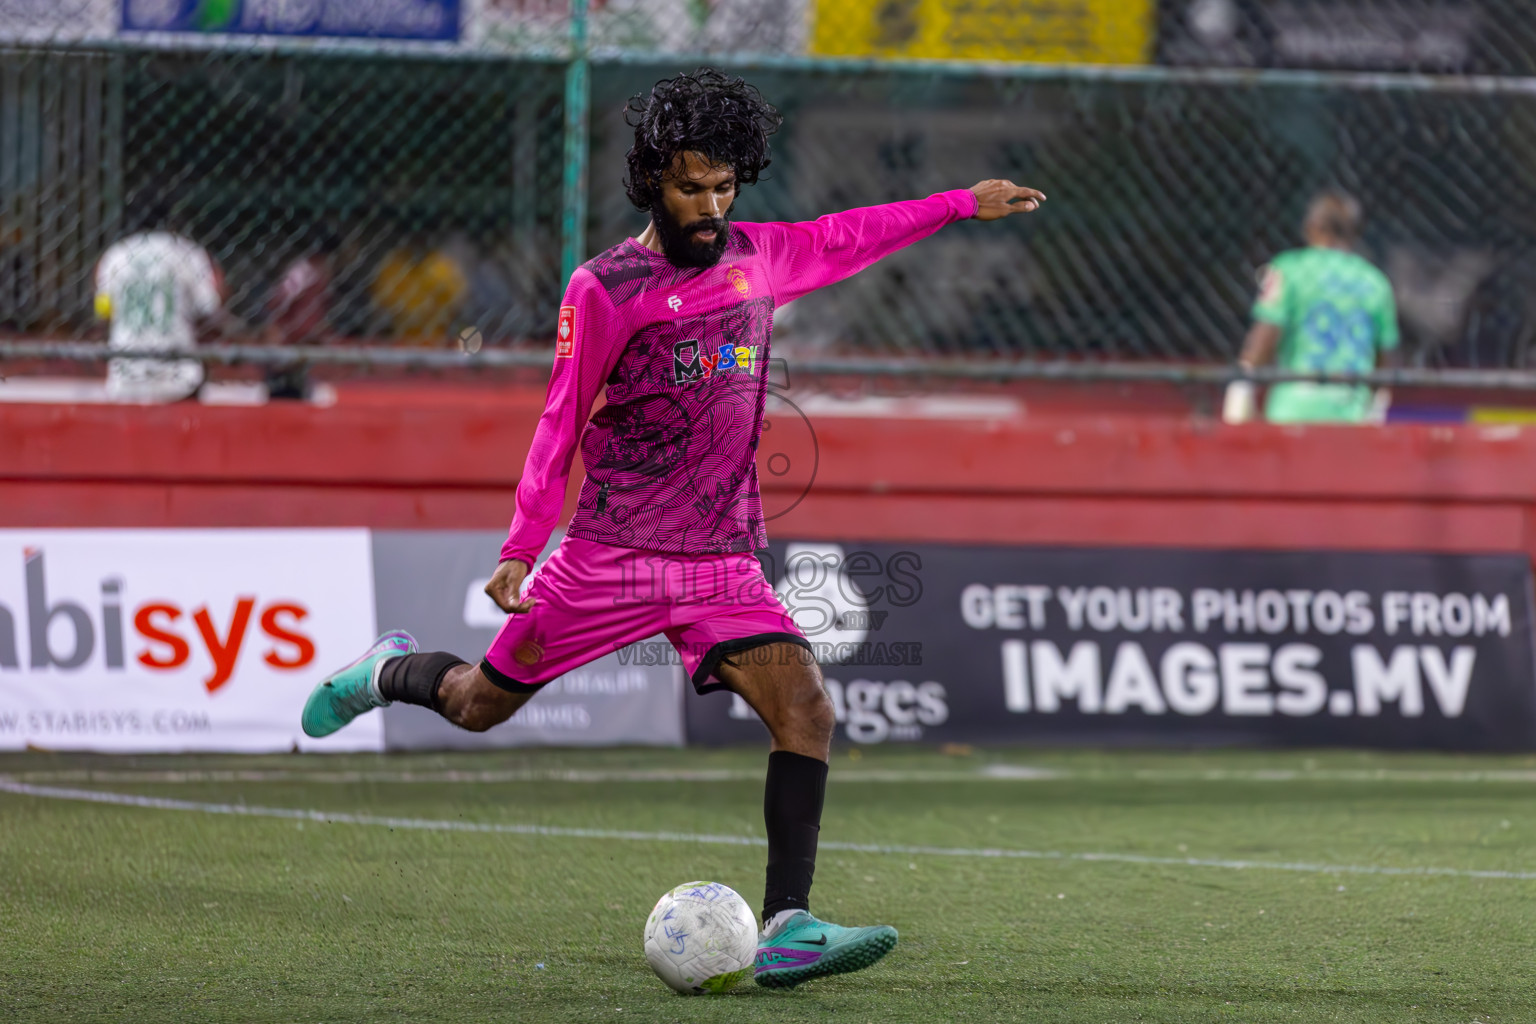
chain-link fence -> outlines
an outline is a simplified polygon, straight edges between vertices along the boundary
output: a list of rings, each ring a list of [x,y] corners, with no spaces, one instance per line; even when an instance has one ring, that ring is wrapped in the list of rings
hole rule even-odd
[[[740,199],[739,218],[798,219],[1006,175],[1051,195],[1042,213],[997,224],[961,224],[842,285],[782,310],[775,334],[782,351],[831,355],[989,356],[1228,362],[1245,332],[1259,266],[1298,241],[1301,210],[1319,187],[1343,187],[1362,199],[1368,220],[1361,248],[1393,278],[1410,361],[1425,366],[1523,367],[1531,363],[1531,296],[1536,293],[1536,83],[1536,33],[1525,2],[1356,4],[1220,0],[1080,0],[1073,2],[618,0],[408,0],[372,5],[244,0],[0,0],[0,333],[29,340],[98,337],[93,270],[112,242],[144,228],[174,229],[207,249],[228,283],[219,329],[229,341],[333,340],[449,347],[471,329],[487,344],[548,343],[562,286],[562,254],[597,253],[644,225],[620,190],[624,98],[704,59],[748,76],[787,116],[767,178]],[[584,226],[561,223],[585,204]]]
[[[131,232],[166,227],[199,242],[216,258],[228,283],[227,310],[236,331],[260,329],[286,269],[305,257],[321,256],[330,280],[329,326],[339,335],[439,342],[457,320],[482,324],[489,335],[506,338],[546,333],[558,301],[562,68],[542,62],[351,53],[316,56],[224,50],[74,51],[15,49],[0,55],[0,179],[5,196],[0,271],[0,323],[20,332],[72,336],[89,327],[92,308],[92,266],[110,243]]]

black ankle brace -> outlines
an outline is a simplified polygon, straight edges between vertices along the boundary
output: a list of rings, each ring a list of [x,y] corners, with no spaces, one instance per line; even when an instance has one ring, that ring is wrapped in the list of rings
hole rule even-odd
[[[413,704],[437,711],[437,696],[442,680],[450,669],[467,663],[451,654],[440,651],[405,655],[387,660],[380,671],[379,692],[387,700]]]

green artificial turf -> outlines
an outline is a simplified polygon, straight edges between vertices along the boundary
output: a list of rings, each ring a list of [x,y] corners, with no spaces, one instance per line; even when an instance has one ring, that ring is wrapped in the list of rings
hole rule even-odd
[[[449,831],[94,803],[0,792],[0,1021],[793,1021],[1536,1022],[1536,878],[1344,872],[1306,865],[1536,873],[1536,759],[1339,753],[1207,752],[1188,754],[885,749],[836,753],[822,841],[941,848],[973,853],[822,851],[813,905],[821,915],[844,924],[891,923],[902,931],[898,949],[874,969],[780,993],[746,985],[726,997],[678,998],[653,978],[641,954],[641,927],[656,897],[691,878],[723,881],[759,901],[763,848],[652,839]],[[193,802],[439,822],[761,837],[761,751],[621,751],[371,757],[102,757],[38,754],[0,756],[0,777],[29,784]],[[984,856],[983,850],[1144,856],[1174,863]],[[1242,868],[1176,863],[1187,859],[1245,862]]]

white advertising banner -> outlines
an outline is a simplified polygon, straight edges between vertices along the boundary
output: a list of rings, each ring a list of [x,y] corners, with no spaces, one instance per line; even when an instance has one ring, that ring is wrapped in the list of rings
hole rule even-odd
[[[41,43],[107,40],[115,37],[120,13],[118,0],[0,0],[0,41]]]
[[[300,711],[319,676],[356,658],[376,636],[371,544],[367,530],[25,530],[0,530],[0,749],[40,748],[119,752],[186,751],[380,750],[384,739],[380,715],[366,715],[333,737],[312,741],[299,728]]]

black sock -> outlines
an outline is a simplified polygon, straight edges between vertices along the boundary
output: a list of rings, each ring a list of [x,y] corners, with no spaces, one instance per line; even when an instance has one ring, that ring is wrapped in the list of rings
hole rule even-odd
[[[765,789],[764,810],[768,842],[768,858],[763,909],[764,922],[785,909],[807,909],[814,868],[828,769],[827,762],[787,751],[770,752]]]
[[[387,700],[413,704],[437,710],[437,695],[442,679],[451,668],[466,663],[454,655],[442,652],[410,654],[388,659],[380,671],[379,692]]]

